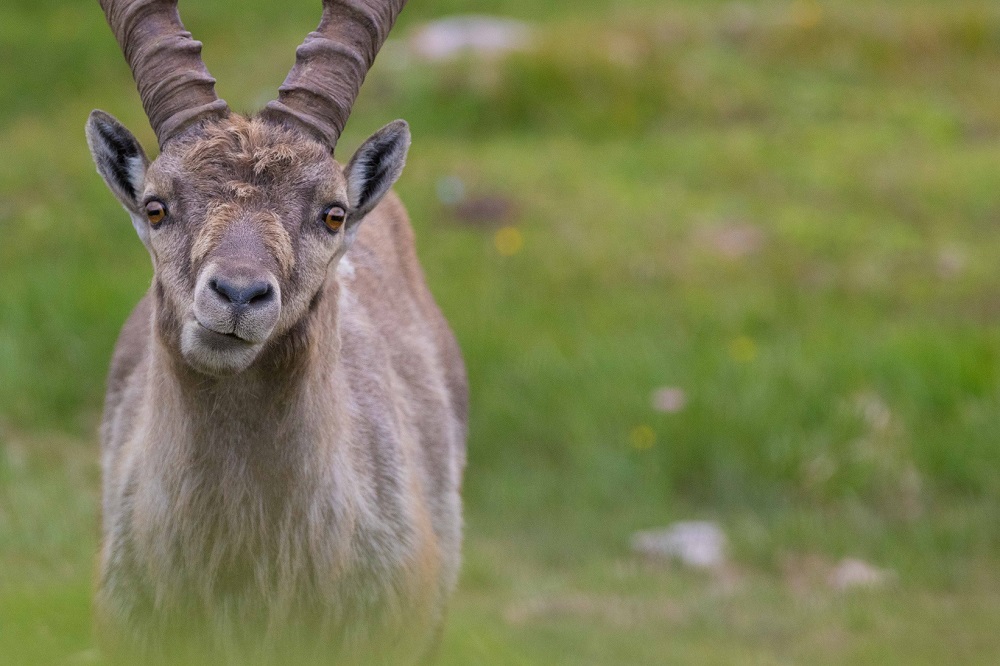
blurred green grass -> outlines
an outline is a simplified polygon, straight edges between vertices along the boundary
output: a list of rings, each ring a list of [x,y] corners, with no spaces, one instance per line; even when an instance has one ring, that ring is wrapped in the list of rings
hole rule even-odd
[[[797,2],[559,2],[434,0],[408,6],[393,36],[402,39],[423,21],[461,11],[493,12],[537,22],[538,49],[488,66],[469,60],[432,65],[408,61],[389,47],[371,73],[340,149],[343,158],[369,133],[395,116],[410,120],[415,141],[399,190],[410,211],[430,285],[463,344],[472,386],[466,565],[446,636],[442,663],[992,663],[998,656],[1000,533],[1000,345],[1000,6],[985,1]],[[89,600],[98,511],[97,428],[106,364],[119,326],[150,280],[148,261],[125,216],[93,171],[81,128],[91,107],[108,109],[154,147],[127,69],[94,1],[15,1],[0,10],[0,142],[0,278],[0,653],[19,663],[91,663]],[[187,25],[206,44],[204,57],[234,109],[253,109],[274,95],[305,32],[316,23],[318,2],[181,3]],[[733,562],[723,576],[707,576],[634,559],[627,550],[631,531],[693,516],[717,519],[729,533]],[[508,257],[495,246],[496,225],[464,223],[437,198],[439,180],[458,174],[471,195],[508,200],[524,248]],[[829,590],[820,573],[843,556],[859,556],[898,573],[889,589],[842,594]],[[654,411],[650,395],[664,385],[682,389],[688,402],[677,414]]]

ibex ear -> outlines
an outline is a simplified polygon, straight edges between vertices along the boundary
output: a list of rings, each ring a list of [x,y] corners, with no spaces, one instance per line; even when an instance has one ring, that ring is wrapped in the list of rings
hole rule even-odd
[[[87,141],[98,171],[111,191],[128,211],[134,215],[142,216],[140,197],[149,161],[137,140],[123,125],[110,115],[102,111],[95,110],[90,113],[86,126]]]
[[[402,120],[396,120],[379,130],[363,143],[349,161],[345,171],[346,175],[350,210],[348,218],[348,226],[359,221],[376,206],[400,176],[404,166],[407,153],[411,140],[408,124]]]

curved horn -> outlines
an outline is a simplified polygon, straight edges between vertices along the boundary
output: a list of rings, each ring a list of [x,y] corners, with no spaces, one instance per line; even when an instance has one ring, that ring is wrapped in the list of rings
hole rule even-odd
[[[214,92],[215,79],[210,76],[200,56],[202,44],[192,38],[182,25],[177,9],[177,0],[100,0],[100,5],[133,73],[144,109],[161,147],[184,126],[203,117],[225,117],[229,107]]]
[[[326,142],[333,149],[343,129],[366,74],[407,0],[323,0],[323,16],[316,31],[310,33],[296,52],[296,62],[279,91],[279,98],[266,106],[263,115],[274,118],[291,118]]]

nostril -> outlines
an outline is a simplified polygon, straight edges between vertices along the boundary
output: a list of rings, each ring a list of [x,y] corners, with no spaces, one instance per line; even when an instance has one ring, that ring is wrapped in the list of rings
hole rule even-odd
[[[231,301],[229,285],[214,278],[209,280],[208,285],[212,290],[221,296],[227,301]]]
[[[258,305],[263,304],[270,300],[273,294],[273,290],[270,284],[263,282],[251,286],[247,303],[251,305]]]
[[[233,306],[262,305],[273,298],[274,290],[268,281],[258,281],[247,284],[235,284],[224,279],[213,278],[208,281],[208,286]]]
[[[237,302],[239,294],[237,289],[230,283],[224,280],[213,278],[209,280],[208,286],[225,300],[231,303]]]

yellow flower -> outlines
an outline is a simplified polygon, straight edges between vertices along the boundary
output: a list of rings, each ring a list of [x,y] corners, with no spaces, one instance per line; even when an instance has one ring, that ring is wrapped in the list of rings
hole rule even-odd
[[[791,3],[790,10],[791,20],[794,25],[803,30],[810,30],[817,27],[822,20],[823,12],[822,6],[815,0],[797,0]]]
[[[498,230],[494,236],[494,245],[499,253],[503,256],[511,256],[518,253],[523,248],[523,235],[516,227],[510,226],[505,226]]]
[[[746,336],[741,336],[730,341],[728,348],[729,354],[732,359],[740,363],[749,363],[755,360],[758,354],[758,350],[757,345],[754,340]]]
[[[653,429],[647,425],[639,425],[631,429],[630,436],[631,444],[632,448],[640,451],[644,451],[652,448],[656,440],[656,435]]]

